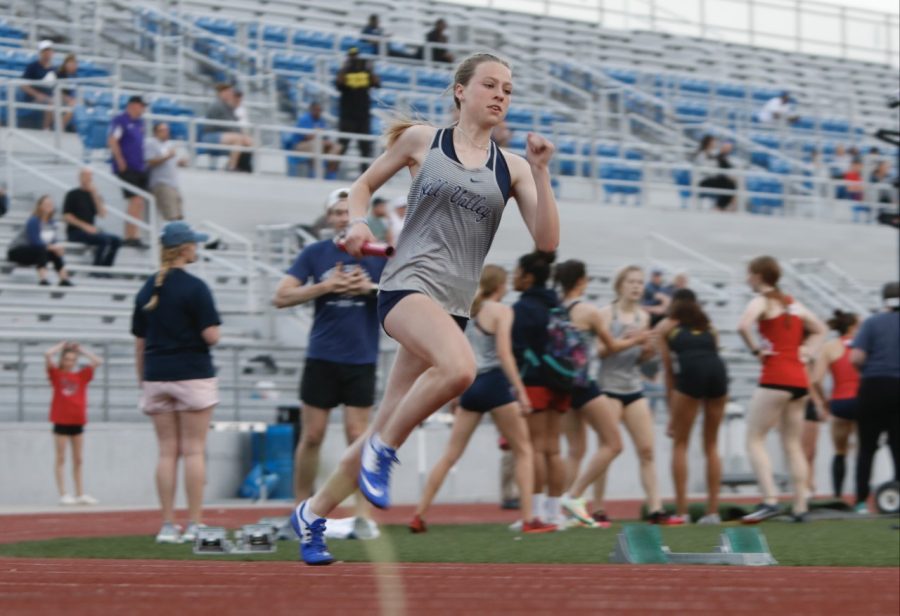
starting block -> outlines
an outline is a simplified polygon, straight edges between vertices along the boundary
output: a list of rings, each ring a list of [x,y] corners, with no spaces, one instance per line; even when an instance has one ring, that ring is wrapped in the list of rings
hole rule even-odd
[[[208,527],[199,529],[193,548],[193,553],[199,555],[259,554],[276,552],[275,534],[271,525],[265,524],[257,524],[255,525],[246,525],[234,533],[234,543],[228,539],[226,529],[219,527]]]
[[[227,539],[227,530],[221,527],[204,527],[198,529],[193,548],[193,553],[199,555],[209,555],[228,554],[232,543]]]
[[[290,517],[266,517],[259,520],[258,525],[266,525],[271,527],[274,536],[276,540],[297,540],[297,537],[290,525]]]
[[[757,566],[774,565],[778,563],[771,554],[765,538],[758,528],[737,527],[724,529],[720,537],[720,542],[711,553],[681,553],[673,552],[663,544],[659,527],[652,525],[626,525],[618,536],[615,548],[610,555],[610,562],[632,564],[693,564]]]

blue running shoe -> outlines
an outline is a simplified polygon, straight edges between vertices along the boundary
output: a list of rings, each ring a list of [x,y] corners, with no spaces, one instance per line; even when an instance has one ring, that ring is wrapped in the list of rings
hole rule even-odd
[[[368,501],[377,508],[386,509],[390,507],[389,487],[392,465],[399,462],[394,449],[387,447],[377,448],[369,436],[364,445],[361,467],[358,479],[358,484],[361,492]]]
[[[317,518],[310,523],[305,517],[308,512],[307,501],[303,501],[294,511],[290,518],[291,527],[300,540],[300,557],[307,565],[327,565],[333,563],[335,559],[328,551],[324,536],[326,522],[326,518]]]

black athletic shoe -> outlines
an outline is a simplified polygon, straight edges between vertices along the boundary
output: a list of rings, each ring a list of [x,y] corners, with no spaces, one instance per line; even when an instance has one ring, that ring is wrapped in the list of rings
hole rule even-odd
[[[756,524],[781,514],[782,513],[781,508],[777,505],[772,505],[762,503],[757,506],[754,512],[744,516],[740,520],[744,524]]]
[[[796,513],[791,515],[792,522],[797,523],[805,523],[809,522],[809,512],[804,512],[800,513]]]
[[[512,499],[504,499],[501,503],[500,508],[503,510],[520,510],[520,502],[518,498],[514,498]]]

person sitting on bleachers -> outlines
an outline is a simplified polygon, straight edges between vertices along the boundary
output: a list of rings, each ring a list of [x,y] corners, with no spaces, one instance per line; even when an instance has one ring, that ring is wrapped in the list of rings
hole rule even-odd
[[[361,40],[371,41],[372,43],[377,45],[378,39],[385,36],[385,31],[381,28],[378,14],[370,14],[367,24],[361,31],[362,35]],[[373,40],[366,37],[375,37]]]
[[[155,198],[158,210],[165,221],[183,220],[183,202],[177,175],[177,167],[187,165],[187,159],[183,158],[176,161],[177,152],[174,144],[170,142],[170,128],[167,123],[162,122],[154,126],[153,136],[145,140],[144,146],[145,156],[149,170],[149,187]]]
[[[22,79],[37,81],[43,81],[51,84],[56,81],[57,76],[52,67],[53,51],[53,40],[42,40],[38,45],[38,58],[26,66],[22,75]],[[29,103],[39,103],[48,105],[48,109],[43,114],[43,118],[40,127],[47,130],[53,123],[53,111],[49,106],[52,102],[52,89],[30,85],[23,85],[22,90],[25,95],[25,101]]]
[[[317,132],[329,128],[322,114],[322,105],[318,102],[311,102],[308,111],[299,117],[296,124],[296,128],[301,129],[313,130]],[[311,153],[316,151],[316,133],[299,134],[294,132],[286,145],[295,151]],[[337,155],[341,153],[341,145],[323,135],[320,139],[321,147],[321,153],[332,155]],[[325,179],[336,179],[339,161],[330,160],[325,163],[326,174]]]
[[[873,188],[874,193],[872,201],[882,204],[889,204],[893,203],[896,190],[890,186],[891,182],[890,173],[890,163],[886,160],[881,160],[875,167],[869,178],[870,182],[878,185]]]
[[[119,236],[106,232],[95,225],[96,217],[105,218],[107,212],[105,204],[93,180],[93,175],[91,169],[83,168],[79,175],[79,187],[71,190],[65,196],[63,207],[63,218],[67,225],[67,237],[68,241],[95,246],[94,266],[108,267],[112,266],[122,241]]]
[[[835,151],[830,164],[831,177],[837,179],[842,179],[849,169],[850,165],[852,161],[852,157],[847,153],[844,144],[839,144],[835,146]]]
[[[860,202],[864,200],[863,165],[861,158],[857,157],[852,161],[848,170],[845,174],[843,179],[847,182],[846,187],[846,195],[849,200]]]
[[[237,126],[230,126],[215,124],[204,125],[202,141],[206,143],[231,146],[252,147],[254,142],[251,137],[242,133]],[[233,85],[224,83],[216,85],[217,99],[206,112],[206,119],[220,122],[238,122],[234,110],[237,105]],[[250,161],[252,155],[248,152],[241,152],[236,150],[230,152],[227,168],[230,171],[251,171]]]
[[[37,200],[34,211],[8,248],[7,259],[11,262],[24,266],[37,266],[40,286],[50,285],[47,275],[47,263],[52,262],[59,277],[59,286],[74,286],[71,282],[63,260],[64,247],[57,242],[55,223],[53,216],[55,209],[50,195],[43,195]]]
[[[690,157],[692,163],[701,167],[715,167],[721,169],[727,169],[733,167],[728,158],[733,145],[725,141],[718,150],[715,138],[707,133],[702,139],[698,148]],[[736,184],[732,178],[722,173],[701,172],[702,178],[698,186],[724,191],[734,191]],[[718,192],[712,194],[700,194],[704,197],[711,197],[715,199],[717,209],[721,211],[728,210],[734,198],[734,193]]]
[[[445,20],[441,18],[436,21],[432,30],[427,33],[426,40],[429,43],[449,43],[446,33],[447,24]],[[431,47],[431,60],[435,62],[450,63],[454,61],[453,55],[445,48],[441,47]]]
[[[795,113],[792,100],[788,91],[784,91],[779,96],[769,99],[757,114],[757,119],[762,123],[778,123],[784,120],[792,124],[798,120],[799,116]]]

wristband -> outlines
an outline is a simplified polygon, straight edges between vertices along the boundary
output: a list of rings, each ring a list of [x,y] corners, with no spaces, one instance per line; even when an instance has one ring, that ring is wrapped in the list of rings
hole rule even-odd
[[[358,217],[350,220],[349,224],[351,227],[356,224],[359,223],[366,224],[364,225],[369,226],[368,218],[364,217]]]

